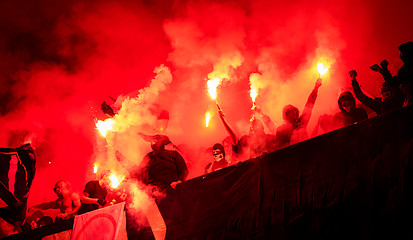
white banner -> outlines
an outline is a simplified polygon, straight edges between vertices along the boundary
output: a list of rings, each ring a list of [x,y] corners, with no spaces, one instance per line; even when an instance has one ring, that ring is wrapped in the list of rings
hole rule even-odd
[[[119,236],[120,231],[124,214],[123,211],[124,211],[125,203],[124,202],[106,207],[79,215],[75,217],[71,239],[72,240],[91,240],[95,239],[104,240],[117,240]]]

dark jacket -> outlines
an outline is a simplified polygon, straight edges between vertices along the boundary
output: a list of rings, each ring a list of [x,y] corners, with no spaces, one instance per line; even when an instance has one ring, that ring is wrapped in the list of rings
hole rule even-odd
[[[334,120],[337,125],[337,126],[342,127],[353,124],[360,121],[368,119],[368,115],[365,109],[355,107],[356,105],[355,100],[351,92],[347,91],[341,94],[338,100],[338,104],[341,111],[340,112],[335,114],[334,119]],[[350,101],[353,106],[354,106],[351,110],[350,112],[345,111],[342,105],[343,101],[344,101],[346,100]]]
[[[401,91],[398,87],[393,87],[389,86],[388,91],[392,92],[391,93],[391,96],[383,101],[382,98],[377,98],[373,99],[367,96],[362,92],[357,80],[352,80],[352,86],[355,94],[358,100],[371,109],[378,115],[380,115],[402,108],[404,103],[404,99],[403,95]]]

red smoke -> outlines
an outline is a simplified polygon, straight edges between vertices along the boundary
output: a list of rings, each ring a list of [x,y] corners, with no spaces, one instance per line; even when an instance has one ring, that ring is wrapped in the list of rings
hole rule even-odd
[[[178,1],[168,5],[161,1],[124,1],[96,3],[43,1],[34,2],[18,1],[1,2],[0,67],[1,71],[0,142],[2,147],[18,147],[25,140],[31,140],[36,148],[38,167],[29,200],[29,205],[55,199],[52,187],[58,179],[65,179],[71,182],[75,190],[81,192],[86,182],[93,178],[93,162],[110,157],[112,149],[105,149],[105,141],[95,129],[95,120],[107,118],[99,109],[103,101],[123,95],[117,102],[119,109],[123,99],[129,99],[129,108],[123,107],[123,114],[137,120],[135,126],[127,126],[127,135],[120,133],[113,137],[131,164],[138,163],[149,149],[149,144],[132,133],[146,129],[155,119],[146,103],[157,103],[171,113],[167,132],[173,142],[184,149],[192,178],[201,174],[207,162],[197,154],[228,136],[219,120],[215,104],[209,97],[205,85],[207,77],[223,71],[229,76],[218,89],[218,101],[239,138],[248,132],[251,103],[249,95],[249,75],[259,73],[264,87],[255,101],[278,125],[282,123],[281,110],[285,104],[292,104],[302,110],[317,77],[317,71],[311,68],[321,55],[335,60],[325,78],[307,131],[311,132],[320,114],[338,111],[336,98],[340,89],[349,87],[348,70],[356,69],[359,73],[359,82],[370,93],[377,95],[382,79],[367,67],[386,58],[390,63],[390,68],[396,71],[400,65],[397,46],[413,39],[413,34],[409,27],[413,25],[413,20],[410,16],[411,2],[363,1],[334,2],[321,0],[284,2],[268,1]],[[162,64],[170,70],[172,82],[160,84],[167,88],[154,95],[154,86],[149,84],[159,75],[153,71]],[[133,102],[144,87],[152,98],[144,103]],[[205,113],[208,109],[213,112],[209,128],[205,128]],[[121,144],[125,141],[132,145]]]

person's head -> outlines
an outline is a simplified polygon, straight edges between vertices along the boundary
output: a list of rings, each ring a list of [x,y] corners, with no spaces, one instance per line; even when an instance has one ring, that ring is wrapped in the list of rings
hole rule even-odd
[[[409,41],[409,42],[404,43],[399,46],[398,48],[400,52],[400,56],[401,60],[405,63],[413,63],[413,42]]]
[[[151,143],[151,147],[154,152],[158,152],[164,149],[165,145],[170,144],[171,142],[167,136],[163,135],[154,135],[152,140]]]
[[[60,180],[55,184],[54,191],[59,198],[63,198],[63,196],[70,194],[71,190],[71,184],[69,182],[61,180]]]
[[[212,151],[212,153],[215,160],[215,161],[219,161],[223,159],[225,159],[225,150],[223,146],[222,145],[222,144],[217,143],[213,146]]]
[[[351,111],[355,108],[355,100],[351,92],[347,91],[341,94],[339,98],[338,103],[340,110],[347,112],[347,113]]]
[[[286,122],[291,123],[293,123],[297,121],[299,117],[299,109],[292,105],[286,105],[283,109],[283,118]]]

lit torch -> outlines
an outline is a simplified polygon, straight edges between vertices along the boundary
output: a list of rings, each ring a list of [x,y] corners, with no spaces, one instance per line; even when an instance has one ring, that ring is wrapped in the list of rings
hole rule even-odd
[[[124,177],[118,177],[116,174],[112,173],[109,177],[111,187],[113,188],[117,188],[120,184],[123,181]]]
[[[209,124],[211,116],[210,112],[209,111],[205,113],[205,126],[208,127],[209,127]]]
[[[252,73],[249,78],[250,84],[250,96],[253,103],[253,107],[251,108],[254,108],[255,104],[256,98],[258,95],[259,88],[262,88],[261,77],[261,75],[257,73]]]
[[[329,68],[322,63],[320,61],[317,65],[317,69],[319,73],[319,75],[320,79],[323,75],[327,73],[328,69]]]
[[[100,120],[96,122],[96,128],[98,129],[102,136],[106,137],[107,132],[112,130],[115,122],[113,119],[109,118],[104,121],[100,121]]]
[[[207,81],[207,85],[209,94],[211,98],[217,102],[217,88],[220,83],[220,79],[219,78],[215,78],[211,80],[209,80]]]
[[[254,106],[255,104],[255,100],[258,94],[258,93],[257,89],[253,86],[251,84],[250,95],[251,99],[253,103]]]

